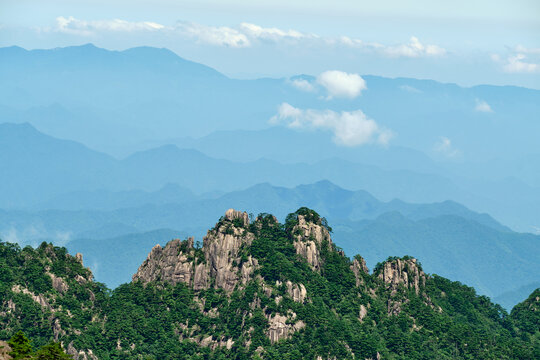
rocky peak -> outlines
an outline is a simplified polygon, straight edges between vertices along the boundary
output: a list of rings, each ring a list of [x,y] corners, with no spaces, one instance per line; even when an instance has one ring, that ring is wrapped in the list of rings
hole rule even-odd
[[[163,248],[158,244],[153,247],[148,257],[139,268],[137,272],[133,277],[133,281],[141,281],[145,283],[152,281],[166,281],[174,285],[180,282],[193,285],[195,258],[195,250],[193,247],[193,238],[183,241],[176,239],[171,241]]]
[[[322,224],[322,220],[319,215],[312,211],[312,213],[300,214],[297,215],[296,223],[291,231],[294,241],[294,246],[296,250],[297,254],[305,258],[314,270],[319,270],[322,264],[320,252],[322,246],[330,246],[332,242],[328,229]]]
[[[225,219],[226,219],[233,222],[237,219],[241,220],[243,226],[245,227],[249,226],[249,217],[247,213],[245,212],[238,211],[233,209],[228,209],[225,214]]]
[[[351,265],[351,269],[353,272],[355,276],[356,282],[356,286],[360,286],[364,281],[364,277],[365,275],[369,275],[369,270],[367,267],[365,259],[360,256],[361,255],[356,255],[353,260],[353,261]]]
[[[205,289],[212,285],[217,288],[222,288],[230,293],[240,281],[244,284],[250,279],[253,272],[258,265],[258,261],[250,256],[242,257],[240,253],[244,246],[250,246],[255,236],[248,231],[249,217],[247,213],[229,209],[213,229],[209,230],[203,241],[203,249],[194,249],[192,237],[185,241],[175,240],[169,242],[163,249],[158,244],[153,248],[148,257],[133,277],[133,281],[141,281],[145,283],[152,281],[163,281],[174,284],[182,282],[198,290]]]
[[[239,281],[238,273],[242,273],[242,277],[246,282],[257,264],[257,260],[250,256],[246,259],[242,259],[240,255],[240,251],[243,246],[250,246],[255,236],[247,230],[249,223],[249,218],[247,213],[228,209],[224,218],[218,223],[214,229],[209,231],[203,240],[203,250],[204,254],[211,278],[215,280],[215,286],[231,292]]]
[[[390,258],[382,264],[382,268],[378,269],[378,278],[381,279],[392,288],[396,289],[399,285],[403,285],[407,288],[414,288],[416,293],[419,294],[420,288],[425,286],[426,276],[421,267],[415,258],[405,257],[403,258]]]

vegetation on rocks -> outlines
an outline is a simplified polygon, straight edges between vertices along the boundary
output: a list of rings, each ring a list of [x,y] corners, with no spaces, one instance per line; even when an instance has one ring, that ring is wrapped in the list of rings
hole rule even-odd
[[[425,359],[538,359],[540,353],[538,289],[509,314],[485,296],[478,296],[474,289],[438,276],[425,274],[417,260],[410,257],[391,257],[370,274],[361,255],[350,259],[331,241],[329,226],[314,210],[302,208],[288,216],[282,225],[270,214],[261,214],[252,222],[246,213],[229,210],[204,239],[202,248],[193,245],[193,239],[175,240],[163,247],[155,247],[134,276],[134,281],[111,290],[92,280],[91,272],[82,265],[81,257],[68,255],[64,249],[44,243],[36,249],[0,242],[0,339],[9,339],[23,330],[35,347],[59,351],[59,344],[75,359]]]

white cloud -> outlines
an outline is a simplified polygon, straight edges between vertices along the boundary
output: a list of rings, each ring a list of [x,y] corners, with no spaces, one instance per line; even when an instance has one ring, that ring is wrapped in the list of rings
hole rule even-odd
[[[300,90],[307,92],[313,92],[315,91],[315,87],[310,81],[303,79],[295,79],[291,81],[290,80],[291,85]]]
[[[446,55],[447,50],[439,46],[430,44],[426,45],[420,42],[418,38],[414,36],[411,37],[409,42],[404,44],[390,45],[385,45],[373,42],[365,42],[359,39],[353,38],[346,36],[342,36],[337,39],[327,39],[328,44],[340,44],[349,47],[360,49],[364,51],[383,55],[389,57],[407,57],[411,58],[428,57],[438,57]]]
[[[288,128],[305,129],[320,129],[332,131],[334,142],[340,145],[351,147],[363,145],[369,143],[377,143],[386,146],[394,134],[389,130],[380,128],[374,120],[369,118],[360,110],[349,112],[337,112],[330,110],[299,109],[287,103],[280,104],[280,106],[276,115],[269,120],[274,124],[285,124]]]
[[[503,68],[506,72],[513,73],[534,73],[540,71],[540,64],[523,61],[528,57],[524,53],[519,53],[512,56],[509,56],[506,63]]]
[[[131,22],[119,19],[88,21],[77,19],[71,16],[67,18],[61,16],[56,18],[56,26],[54,30],[60,32],[77,35],[88,36],[92,35],[100,31],[127,32],[138,31],[153,31],[165,29],[165,26],[154,22]]]
[[[278,41],[283,38],[294,39],[301,39],[311,37],[315,37],[317,36],[305,34],[295,30],[284,30],[277,28],[264,28],[255,24],[247,23],[241,23],[239,28],[245,35],[251,38],[274,41],[274,42]]]
[[[508,48],[508,52],[506,56],[498,54],[491,54],[490,56],[492,61],[500,65],[503,71],[509,73],[540,73],[540,48],[526,48],[520,45],[512,48]]]
[[[248,47],[259,41],[277,43],[281,41],[295,41],[310,38],[317,38],[317,36],[312,34],[307,34],[294,30],[284,30],[277,28],[265,28],[255,24],[245,22],[236,27],[221,27],[209,26],[193,23],[180,23],[178,30],[192,36],[196,37],[198,41],[213,45],[223,45],[237,48]]]
[[[420,42],[418,38],[413,36],[410,39],[409,43],[395,46],[390,46],[384,47],[383,52],[392,57],[409,57],[411,58],[435,56],[442,56],[446,54],[446,50],[443,48],[436,45],[425,45]]]
[[[192,23],[179,23],[176,29],[185,35],[194,38],[199,42],[214,45],[225,46],[235,48],[251,47],[251,42],[245,34],[236,29],[228,27],[215,27]]]
[[[460,155],[461,153],[459,150],[454,147],[450,139],[446,137],[442,136],[435,144],[434,149],[435,152],[439,153],[448,158],[454,158]]]
[[[476,102],[475,111],[480,112],[492,113],[493,111],[490,105],[486,102],[482,100],[478,99],[476,99]]]
[[[324,87],[328,93],[328,98],[340,97],[349,98],[354,98],[360,95],[360,92],[367,89],[366,83],[362,77],[354,73],[348,73],[335,70],[322,72],[317,78],[317,83]]]

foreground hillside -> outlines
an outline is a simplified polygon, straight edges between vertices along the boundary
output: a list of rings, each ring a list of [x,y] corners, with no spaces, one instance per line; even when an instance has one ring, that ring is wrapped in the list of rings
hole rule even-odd
[[[483,296],[477,296],[472,288],[424,272],[419,262],[412,257],[390,258],[369,272],[362,257],[347,258],[332,241],[326,220],[306,207],[286,217],[285,224],[279,224],[273,215],[263,214],[252,220],[246,213],[229,210],[207,234],[201,247],[192,240],[173,240],[163,247],[156,244],[129,284],[121,285],[112,292],[92,280],[92,274],[83,266],[81,257],[68,255],[65,249],[43,244],[35,250],[6,243],[0,243],[0,340],[6,340],[22,329],[37,348],[53,340],[61,342],[66,350],[77,359],[223,359],[227,358],[300,359],[532,359],[540,357],[538,290],[509,314]]]

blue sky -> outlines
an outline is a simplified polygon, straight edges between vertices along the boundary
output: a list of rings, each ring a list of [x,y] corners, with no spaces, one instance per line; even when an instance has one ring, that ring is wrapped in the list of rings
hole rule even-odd
[[[315,74],[334,69],[364,74],[426,78],[466,85],[487,84],[507,84],[540,88],[540,2],[532,0],[504,1],[429,1],[425,0],[407,1],[291,1],[185,1],[163,0],[146,1],[60,0],[38,1],[32,0],[3,0],[0,4],[0,46],[18,45],[28,49],[76,45],[90,42],[109,49],[121,49],[144,45],[170,48],[182,57],[210,65],[232,77],[251,78],[264,76],[281,77],[302,73]]]

